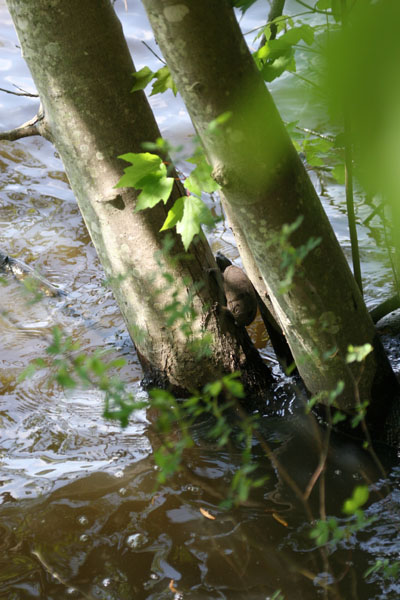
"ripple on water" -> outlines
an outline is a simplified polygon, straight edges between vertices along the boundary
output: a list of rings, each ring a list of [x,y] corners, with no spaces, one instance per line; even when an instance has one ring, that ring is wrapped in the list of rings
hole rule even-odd
[[[0,451],[2,458],[2,471],[7,477],[7,484],[0,492],[8,492],[21,498],[22,488],[29,488],[29,495],[33,494],[32,489],[37,481],[38,493],[42,493],[43,481],[51,482],[45,485],[46,491],[55,481],[65,478],[65,474],[81,476],[83,472],[107,469],[115,473],[120,472],[124,465],[139,460],[152,451],[146,435],[147,422],[144,409],[131,419],[129,426],[122,430],[117,422],[106,421],[102,418],[103,404],[103,395],[99,392],[88,390],[80,391],[76,390],[66,397],[63,393],[38,403],[38,396],[33,396],[26,393],[13,395],[13,401],[18,404],[4,422]],[[131,391],[140,396],[144,393],[136,385]],[[10,396],[4,395],[4,407],[10,406]],[[11,481],[15,474],[15,486]]]

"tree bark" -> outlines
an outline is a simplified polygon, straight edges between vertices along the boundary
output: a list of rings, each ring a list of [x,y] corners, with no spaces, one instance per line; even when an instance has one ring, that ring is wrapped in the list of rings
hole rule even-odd
[[[359,398],[372,402],[370,409],[372,417],[380,422],[384,420],[389,403],[388,396],[396,387],[396,382],[360,293],[316,193],[300,160],[292,145],[272,99],[246,45],[229,2],[225,0],[143,0],[157,40],[201,139],[231,212],[235,214],[269,292],[275,311],[284,330],[300,373],[308,389],[313,393],[334,389],[340,379],[345,382],[345,390],[336,401],[342,410],[353,413]],[[278,240],[284,225],[295,222],[300,216],[304,219],[290,239],[294,247],[306,246],[312,236],[321,238],[319,245],[310,252],[296,271],[291,288],[284,294],[279,293],[282,277],[282,249]],[[359,363],[346,364],[347,346],[371,343],[374,348],[362,367]],[[216,131],[209,128],[209,123],[227,111],[231,112],[231,118]]]
[[[142,152],[141,142],[156,140],[160,134],[144,93],[130,93],[134,66],[118,20],[108,0],[7,0],[8,6],[16,28],[24,56],[30,69],[43,105],[46,135],[55,145],[61,157],[84,219],[139,355],[146,374],[154,384],[170,384],[179,391],[194,389],[226,372],[245,367],[246,357],[240,344],[234,323],[216,305],[216,293],[208,275],[208,269],[217,267],[205,237],[200,235],[183,260],[178,260],[184,253],[179,237],[174,232],[171,259],[161,254],[166,237],[159,233],[168,209],[161,203],[151,210],[134,213],[138,191],[130,189],[114,189],[126,165],[117,156],[129,152]],[[189,335],[183,332],[181,319],[170,325],[168,308],[175,299],[183,305],[191,303],[197,313]],[[212,354],[199,357],[190,348],[201,341],[205,332],[212,334]],[[184,194],[181,185],[176,182],[171,201]],[[166,273],[174,283],[166,286]]]

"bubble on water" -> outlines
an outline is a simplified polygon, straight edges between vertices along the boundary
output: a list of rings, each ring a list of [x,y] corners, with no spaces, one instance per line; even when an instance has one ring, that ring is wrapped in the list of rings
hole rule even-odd
[[[136,533],[131,535],[127,538],[126,543],[130,548],[135,549],[142,547],[147,543],[148,539],[145,535],[140,533]]]
[[[79,539],[82,542],[87,542],[89,538],[90,537],[86,534],[82,534]]]
[[[159,578],[158,574],[154,573],[151,573],[150,576],[151,579],[154,580],[158,580]]]
[[[127,488],[123,487],[121,487],[118,491],[119,495],[121,496],[125,496],[129,493],[128,492]]]
[[[79,524],[83,526],[88,524],[89,521],[88,520],[86,516],[83,515],[78,518],[78,520]]]
[[[104,580],[103,578],[102,585],[105,587],[110,587],[112,582],[111,578],[105,578]]]
[[[200,487],[193,484],[188,484],[187,486],[186,484],[185,490],[193,493],[198,494],[202,493],[202,489]]]
[[[330,585],[334,584],[334,580],[331,574],[327,572],[320,572],[313,580],[313,582],[316,587],[320,587],[325,588]]]
[[[125,475],[124,474],[123,470],[119,470],[114,473],[114,476],[117,478],[121,478]]]

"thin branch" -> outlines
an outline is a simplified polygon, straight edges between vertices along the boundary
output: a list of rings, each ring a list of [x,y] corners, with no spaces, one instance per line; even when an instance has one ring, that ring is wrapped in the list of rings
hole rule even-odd
[[[165,60],[156,53],[146,42],[142,40],[142,44],[154,55],[157,59],[165,65],[167,64]]]
[[[21,90],[21,88],[20,88],[14,84],[17,89],[19,89],[22,91],[20,92],[15,92],[4,88],[0,88],[0,91],[6,93],[17,96],[23,96],[37,98],[39,97],[38,94],[34,94],[24,91]]]
[[[344,100],[343,112],[345,148],[345,188],[347,212],[348,223],[350,235],[353,269],[354,277],[363,296],[363,291],[361,269],[359,248],[355,213],[353,189],[353,155],[352,140],[351,121],[349,115],[347,96]],[[345,0],[341,0],[342,35],[347,36],[347,9]]]
[[[303,11],[305,12],[300,12],[296,14],[292,15],[282,15],[282,17],[280,21],[288,20],[289,19],[293,19],[297,18],[301,16],[308,15],[310,11]],[[266,27],[266,25],[265,24],[253,28],[247,31],[242,35],[246,36],[257,31]]]
[[[315,136],[333,143],[335,140],[334,136],[332,136],[328,134],[324,134],[315,130],[309,128],[298,126],[296,124],[295,129],[296,129],[305,133],[314,135]],[[289,122],[285,122],[286,125]]]
[[[40,550],[35,549],[30,552],[35,556],[38,561],[45,570],[48,573],[62,585],[68,589],[81,594],[83,598],[90,600],[94,600],[94,596],[83,591],[71,585],[69,581],[65,580],[50,564],[45,560]]]
[[[277,28],[276,24],[272,23],[275,19],[281,16],[284,8],[285,0],[272,0],[270,11],[268,17],[268,23],[271,23],[270,30],[270,40],[275,40],[277,33]],[[261,39],[259,46],[260,49],[265,45],[266,41],[266,37],[264,33]]]
[[[302,0],[296,0],[296,2],[302,6],[303,6],[313,13],[317,13],[322,14],[328,16],[332,16],[332,13],[318,9],[317,9],[314,7],[313,7]]]
[[[33,136],[40,135],[48,139],[50,138],[46,125],[43,112],[40,105],[37,115],[30,120],[18,127],[14,129],[3,132],[0,132],[0,140],[15,141],[27,137]]]
[[[319,89],[319,87],[317,84],[310,80],[300,75],[296,72],[294,71],[290,71],[291,74],[301,80],[312,86],[317,89]]]

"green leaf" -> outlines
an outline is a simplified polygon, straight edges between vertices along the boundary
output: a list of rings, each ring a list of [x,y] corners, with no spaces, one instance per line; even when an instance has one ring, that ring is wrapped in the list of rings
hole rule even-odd
[[[123,358],[118,358],[113,360],[108,363],[108,368],[120,368],[126,365],[127,363],[127,361]]]
[[[331,0],[318,0],[318,1],[315,6],[317,9],[322,10],[329,10],[331,7]]]
[[[231,0],[232,6],[238,8],[244,13],[256,0]]]
[[[138,182],[147,175],[159,171],[163,165],[164,166],[160,157],[150,153],[127,153],[117,157],[133,164],[131,166],[126,168],[123,173],[125,173],[115,187],[137,187]]]
[[[332,170],[332,175],[339,184],[344,185],[345,183],[345,168],[343,164],[337,164]]]
[[[200,233],[201,225],[213,226],[215,222],[211,212],[201,199],[194,196],[190,196],[185,201],[182,219],[177,223],[176,228],[177,232],[181,235],[182,240],[185,250],[187,250],[195,235]]]
[[[369,353],[370,354],[373,350],[372,344],[366,343],[366,344],[359,346],[348,345],[348,353],[346,357],[346,363],[358,362],[362,362],[366,357]]]
[[[159,156],[149,153],[128,153],[118,157],[133,164],[124,170],[124,174],[116,186],[117,187],[131,187],[142,190],[138,197],[135,210],[137,211],[153,207],[161,200],[166,203],[171,192],[174,182],[173,178],[167,177],[167,170],[165,165]]]
[[[307,163],[311,166],[323,166],[325,161],[322,156],[330,151],[332,147],[332,143],[328,140],[319,138],[313,138],[311,139],[305,139],[303,143],[303,150],[306,156]]]
[[[219,395],[222,389],[222,381],[218,380],[213,382],[209,383],[204,386],[204,393],[209,393],[211,396],[216,397]]]
[[[19,375],[16,382],[20,383],[24,381],[26,379],[32,377],[35,373],[37,369],[37,368],[36,364],[32,363],[30,363]]]
[[[283,53],[280,57],[265,65],[263,67],[261,70],[262,75],[265,81],[271,82],[282,74],[286,70],[291,71],[295,71],[296,67],[293,50],[290,49]]]
[[[369,495],[369,491],[367,486],[358,486],[353,490],[353,494],[351,498],[346,500],[344,504],[342,509],[345,514],[351,515],[355,513],[362,506],[367,502]]]
[[[185,181],[185,186],[188,191],[196,195],[200,196],[202,191],[207,193],[211,193],[219,189],[219,185],[215,181],[212,176],[212,168],[208,162],[202,148],[198,146],[193,156],[186,161],[196,165],[195,169],[191,173]],[[220,125],[230,118],[230,113],[228,112],[221,115],[207,126],[209,130],[215,132]],[[222,119],[219,123],[218,119]]]
[[[174,95],[177,96],[177,89],[175,84],[173,80],[168,66],[164,66],[156,72],[154,74],[156,80],[153,84],[152,89],[150,96],[154,95],[158,93],[164,93],[167,89],[171,89]]]
[[[140,70],[133,74],[134,84],[130,92],[132,92],[144,89],[153,78],[156,75],[148,68],[150,67],[145,66]]]
[[[171,228],[175,226],[182,218],[184,209],[184,205],[186,198],[184,195],[176,200],[174,204],[168,213],[163,225],[159,231],[163,231]]]
[[[336,22],[338,23],[341,21],[341,17],[342,13],[341,10],[341,0],[331,0],[331,7],[332,13]]]
[[[332,424],[335,425],[341,422],[346,420],[346,415],[340,412],[341,411],[336,411],[333,416],[332,419]]]
[[[60,367],[55,376],[56,381],[64,388],[75,388],[77,384],[75,380],[73,379],[65,366],[61,366],[63,367]]]
[[[268,57],[271,51],[269,46],[268,43],[266,43],[256,51],[253,55],[254,58],[259,66],[261,66],[260,63],[261,61],[265,61]]]
[[[207,132],[210,133],[215,133],[221,130],[221,126],[223,125],[231,119],[233,115],[232,111],[225,111],[225,112],[221,114],[210,122],[207,127]]]
[[[314,30],[311,26],[307,25],[302,25],[300,26],[291,28],[278,39],[279,42],[288,44],[289,45],[293,45],[298,44],[301,39],[310,46],[314,40]]]
[[[152,208],[161,200],[166,203],[171,193],[174,181],[172,177],[167,177],[163,174],[153,173],[155,174],[149,174],[138,182],[138,187],[142,188],[142,192],[138,196],[135,212],[148,208]]]
[[[219,189],[219,186],[215,180],[211,177],[212,167],[205,161],[200,162],[185,181],[185,186],[187,190],[193,194],[200,196],[202,191],[207,193],[211,193]]]

